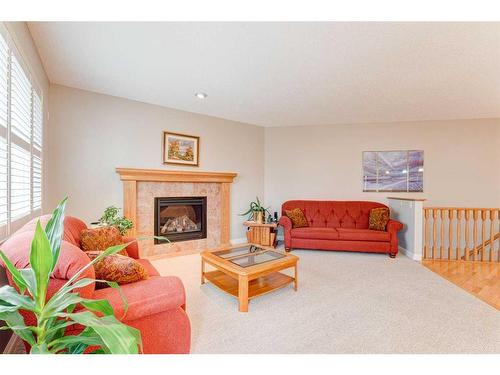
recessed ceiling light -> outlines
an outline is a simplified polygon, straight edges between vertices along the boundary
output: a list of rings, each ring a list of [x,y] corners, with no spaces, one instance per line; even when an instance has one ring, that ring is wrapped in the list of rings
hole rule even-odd
[[[197,92],[196,94],[195,92],[195,96],[199,99],[203,99],[207,98],[208,95],[205,93],[201,92]]]

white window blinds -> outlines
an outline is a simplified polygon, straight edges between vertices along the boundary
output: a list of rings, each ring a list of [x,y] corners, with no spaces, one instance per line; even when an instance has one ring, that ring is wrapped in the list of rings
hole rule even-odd
[[[28,71],[24,67],[17,53],[9,45],[4,37],[0,33],[0,241],[18,228],[16,224],[39,214],[42,206],[42,156],[43,112],[42,99],[34,87]]]

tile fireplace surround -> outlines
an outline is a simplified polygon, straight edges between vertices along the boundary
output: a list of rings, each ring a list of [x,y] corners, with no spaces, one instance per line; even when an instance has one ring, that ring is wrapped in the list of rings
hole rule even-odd
[[[203,239],[155,245],[153,239],[142,240],[139,244],[141,257],[153,257],[163,255],[176,255],[193,253],[227,244],[230,238],[230,187],[237,173],[213,172],[203,172],[122,168],[115,168],[123,183],[124,202],[123,207],[124,215],[134,223],[134,230],[129,231],[129,235],[139,237],[152,237],[154,233],[154,217],[155,213],[154,198],[161,197],[174,197],[207,196],[207,237]]]

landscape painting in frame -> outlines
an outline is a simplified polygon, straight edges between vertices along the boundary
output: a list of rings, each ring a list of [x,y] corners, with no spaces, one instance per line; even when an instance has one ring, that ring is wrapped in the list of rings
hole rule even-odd
[[[167,132],[163,132],[163,164],[169,164],[186,165],[195,166],[199,166],[199,137],[189,135]]]
[[[422,150],[412,150],[408,151],[369,151],[363,152],[363,192],[423,192],[424,154]]]

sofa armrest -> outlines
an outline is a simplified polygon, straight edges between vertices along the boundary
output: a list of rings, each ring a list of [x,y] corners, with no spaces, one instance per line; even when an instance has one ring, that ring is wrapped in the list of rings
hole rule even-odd
[[[403,228],[403,224],[401,222],[394,220],[390,219],[386,226],[386,231],[392,234],[397,234],[397,232]]]
[[[283,226],[284,230],[286,231],[290,231],[292,228],[292,223],[290,218],[284,215],[283,214],[279,220],[278,224],[282,226]]]
[[[124,236],[123,238],[122,236],[123,243],[125,243],[132,242],[126,248],[127,253],[129,257],[136,259],[140,259],[139,248],[138,241],[136,238],[132,237],[128,237]]]
[[[395,257],[399,250],[397,232],[403,228],[403,224],[401,222],[394,220],[391,219],[387,224],[386,229],[387,233],[388,231],[390,235],[390,253],[391,257]]]
[[[291,245],[291,235],[292,223],[290,218],[284,215],[282,215],[278,223],[283,227],[284,231],[284,239],[285,249],[290,249]]]
[[[185,290],[182,282],[178,277],[170,276],[165,277],[152,277],[146,280],[119,286],[127,301],[129,310],[125,313],[124,305],[118,290],[111,288],[99,289],[94,292],[93,299],[107,299],[113,307],[116,317],[123,321],[129,321],[159,313],[164,311],[184,308],[185,304]]]

